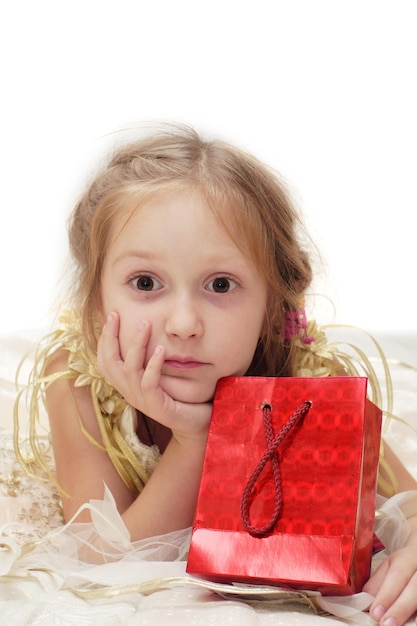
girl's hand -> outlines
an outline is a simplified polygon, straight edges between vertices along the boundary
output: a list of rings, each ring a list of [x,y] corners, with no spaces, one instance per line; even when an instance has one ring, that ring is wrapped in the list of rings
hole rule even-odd
[[[210,403],[198,404],[192,404],[176,401],[160,387],[161,371],[165,357],[165,349],[158,345],[145,366],[145,361],[147,349],[151,333],[151,326],[149,322],[142,322],[137,334],[129,348],[124,360],[121,355],[118,335],[119,331],[119,319],[116,313],[111,313],[103,328],[98,344],[97,356],[99,370],[105,377],[119,392],[129,404],[161,424],[171,429],[174,437],[180,440],[201,439],[206,437],[212,408]]]
[[[414,531],[405,547],[394,552],[386,558],[366,584],[363,590],[376,597],[370,608],[370,616],[383,626],[402,626],[414,613],[417,609],[417,533]]]

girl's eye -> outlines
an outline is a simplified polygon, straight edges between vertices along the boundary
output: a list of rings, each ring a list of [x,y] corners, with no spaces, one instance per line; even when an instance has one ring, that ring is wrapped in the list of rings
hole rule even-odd
[[[205,288],[209,291],[212,291],[216,293],[226,293],[236,288],[237,285],[235,281],[226,277],[219,276],[214,279],[207,284]]]
[[[134,278],[131,282],[134,287],[139,290],[144,291],[152,291],[161,289],[162,285],[158,280],[153,277],[149,275],[141,275]]]

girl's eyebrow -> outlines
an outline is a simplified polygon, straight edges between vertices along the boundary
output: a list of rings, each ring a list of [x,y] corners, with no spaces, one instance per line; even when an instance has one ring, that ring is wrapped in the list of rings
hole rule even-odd
[[[117,255],[113,261],[113,263],[117,263],[123,261],[127,259],[134,258],[142,260],[151,260],[155,259],[159,256],[154,251],[150,250],[140,250],[142,251],[134,250],[126,250],[121,252]]]
[[[154,261],[161,260],[161,253],[150,249],[139,250],[135,249],[129,250],[130,249],[122,251],[116,255],[112,262],[113,265],[129,260],[148,261]],[[232,264],[235,271],[245,271],[248,267],[248,262],[241,259],[237,260],[236,259],[234,254],[229,255],[227,254],[219,256],[218,252],[213,251],[205,255],[204,262],[208,264],[219,264],[227,266],[227,265]]]

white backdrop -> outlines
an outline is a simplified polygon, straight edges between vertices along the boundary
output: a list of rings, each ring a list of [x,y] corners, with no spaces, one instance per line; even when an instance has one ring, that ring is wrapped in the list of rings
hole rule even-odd
[[[251,0],[81,0],[15,0],[0,6],[1,97],[0,106],[2,197],[0,240],[1,293],[0,333],[42,327],[49,322],[49,309],[60,289],[60,276],[66,256],[65,221],[82,182],[106,144],[106,134],[140,120],[171,120],[191,123],[199,129],[235,141],[280,170],[289,183],[325,261],[314,290],[331,298],[336,313],[324,297],[316,299],[325,319],[356,324],[373,331],[417,331],[415,234],[417,123],[416,67],[417,55],[415,0]]]

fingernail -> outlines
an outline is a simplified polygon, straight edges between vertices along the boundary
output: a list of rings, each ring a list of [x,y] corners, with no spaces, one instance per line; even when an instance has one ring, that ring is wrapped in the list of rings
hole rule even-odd
[[[377,605],[372,611],[372,613],[371,613],[374,620],[379,621],[380,621],[385,613],[385,608],[381,605]],[[388,626],[390,626],[389,623]]]
[[[163,346],[157,346],[154,351],[154,355],[156,356],[160,354],[163,348],[161,347]]]
[[[382,621],[383,626],[397,626],[398,622],[397,621],[394,617],[389,617],[383,620]]]
[[[138,331],[142,331],[143,330],[145,325],[144,322],[145,321],[140,320],[138,324]]]
[[[114,315],[113,313],[109,313],[107,319],[107,323],[112,323],[114,319]]]

